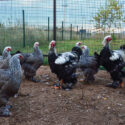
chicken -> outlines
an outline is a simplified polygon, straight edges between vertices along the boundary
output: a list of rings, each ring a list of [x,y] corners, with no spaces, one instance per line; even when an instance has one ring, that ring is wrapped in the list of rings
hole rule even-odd
[[[9,60],[11,57],[11,53],[10,55],[11,50],[12,50],[10,46],[6,46],[8,47],[5,47],[3,51],[2,56],[0,56],[0,69],[7,69],[9,65]]]
[[[43,64],[43,55],[40,49],[39,48],[39,42],[35,42],[34,45],[34,52],[32,53],[24,53],[23,56],[24,56],[24,60],[21,62],[22,66],[22,67],[24,71],[25,78],[34,82],[38,82],[39,81],[34,78],[34,77],[36,74],[37,69]]]
[[[10,97],[12,97],[18,92],[22,78],[22,71],[20,63],[20,60],[24,57],[20,54],[15,54],[17,55],[12,56],[10,60],[9,61],[9,65],[8,69],[0,69],[0,116],[10,116],[11,114],[9,110],[9,107],[11,107],[7,105],[9,104],[7,104]]]
[[[103,66],[104,66],[104,67],[110,74],[113,81],[112,83],[107,85],[109,87],[116,88],[122,85],[122,80],[124,76],[124,74],[122,70],[121,66],[122,65],[123,68],[124,64],[123,66],[122,63],[123,65],[124,61],[121,55],[121,54],[116,51],[114,51],[110,50],[109,45],[110,41],[111,43],[112,37],[110,36],[106,36],[103,41],[102,43],[103,45],[104,46],[99,55],[96,52],[95,54],[98,59],[99,64]],[[119,67],[120,65],[120,69]]]
[[[55,46],[56,42],[54,41],[55,40],[51,41],[49,45],[49,49],[48,60],[51,71],[56,74],[58,78],[61,83],[59,84],[59,88],[60,86],[64,89],[68,90],[72,88],[72,87],[77,81],[76,74],[75,76],[76,68],[78,66],[76,66],[79,60],[82,53],[82,52],[81,48],[76,46],[74,47],[73,47],[71,52],[67,52],[59,54],[56,53],[56,50]]]
[[[76,43],[76,46],[80,47],[82,44],[82,42],[80,41]]]
[[[95,57],[96,56],[89,56],[89,48],[86,46],[84,45],[80,48],[82,48],[82,52],[83,51],[79,61],[79,66],[83,72],[85,77],[85,78],[84,82],[87,83],[89,83],[89,81],[94,81],[95,80],[94,76],[98,71],[99,66],[98,61]]]
[[[83,56],[84,58],[84,55],[89,56],[89,48],[86,46],[85,45],[83,46],[82,47],[81,46],[82,44],[82,42],[78,42],[77,41],[76,46],[80,47],[82,48],[80,49],[82,49],[82,53],[81,58]]]

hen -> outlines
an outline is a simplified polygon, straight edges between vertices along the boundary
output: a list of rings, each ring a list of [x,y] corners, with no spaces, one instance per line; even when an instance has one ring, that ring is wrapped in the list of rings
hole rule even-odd
[[[55,46],[56,42],[55,41],[51,41],[49,45],[49,49],[48,60],[50,67],[51,71],[56,74],[58,78],[61,83],[59,84],[59,88],[60,86],[64,89],[67,89],[68,90],[72,88],[72,87],[77,81],[76,74],[75,76],[76,68],[78,66],[76,66],[79,60],[82,53],[82,52],[81,48],[76,46],[72,48],[72,51],[71,52],[67,52],[59,54],[56,53],[56,49]]]
[[[39,48],[39,42],[35,42],[34,45],[34,52],[32,53],[25,53],[23,54],[24,58],[22,63],[21,61],[22,67],[24,71],[25,78],[34,82],[38,82],[39,81],[34,78],[34,77],[36,74],[37,69],[43,64],[43,55],[40,49]]]
[[[85,77],[85,78],[84,82],[87,83],[89,83],[89,81],[94,81],[95,80],[94,76],[98,71],[99,66],[98,61],[95,56],[89,56],[89,48],[86,46],[84,45],[80,48],[82,48],[82,54],[79,61],[79,66],[83,72]]]
[[[10,51],[12,50],[10,46],[6,46],[8,47],[5,47],[3,51],[2,56],[0,56],[0,69],[4,69],[8,68],[9,64],[9,60],[11,57]]]
[[[100,65],[104,66],[104,67],[110,74],[113,81],[112,83],[107,85],[109,87],[117,88],[118,87],[122,85],[122,79],[124,75],[124,72],[122,70],[121,65],[123,68],[124,64],[123,66],[124,61],[120,53],[119,52],[110,50],[109,45],[110,41],[111,43],[112,37],[110,36],[106,36],[103,41],[102,43],[104,46],[99,55],[96,52],[95,54],[97,57]]]
[[[9,107],[11,107],[7,105],[9,98],[12,97],[18,92],[22,78],[22,72],[20,63],[20,59],[24,58],[23,57],[21,54],[17,54],[12,57],[11,58],[9,61],[9,68],[7,69],[0,69],[0,116],[10,116],[11,114],[9,110]]]

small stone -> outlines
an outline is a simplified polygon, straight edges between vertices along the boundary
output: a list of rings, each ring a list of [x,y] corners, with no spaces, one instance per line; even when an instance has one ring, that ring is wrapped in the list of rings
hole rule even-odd
[[[105,98],[104,96],[104,100],[107,100],[106,96]]]
[[[101,99],[101,95],[99,95],[98,94],[97,99]]]
[[[122,106],[122,104],[118,103],[117,104],[118,106]]]
[[[106,108],[109,109],[111,109],[111,107]]]
[[[46,86],[47,85],[51,84],[49,82],[45,82]]]
[[[115,92],[118,94],[120,94],[120,91]]]
[[[17,98],[18,97],[18,93],[14,95],[14,98]]]
[[[42,88],[42,92],[46,91],[46,88]]]

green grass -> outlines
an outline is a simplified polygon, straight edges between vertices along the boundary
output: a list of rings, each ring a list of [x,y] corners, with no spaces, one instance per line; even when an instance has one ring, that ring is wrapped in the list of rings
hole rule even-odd
[[[34,42],[38,41],[40,44],[40,49],[42,50],[43,54],[48,54],[48,47],[49,43],[52,39],[53,33],[54,32],[50,31],[50,41],[48,41],[48,31],[46,31],[43,29],[38,28],[34,28],[26,26],[26,46],[27,47],[23,48],[23,30],[21,25],[13,27],[0,27],[0,53],[2,53],[4,47],[9,45],[12,46],[12,53],[17,52],[15,51],[19,50],[24,53],[28,53],[33,52],[33,46]],[[76,45],[74,44],[80,40],[75,40],[76,39],[80,39],[80,34],[76,34],[76,32],[73,32],[72,37],[74,40],[67,40],[61,41],[61,31],[57,31],[57,45],[56,43],[57,52],[60,53],[68,51],[71,51],[72,47]],[[103,39],[103,34],[99,35],[100,34],[95,34],[93,37],[90,35],[91,38],[87,39],[86,39],[84,35],[83,41],[82,39],[81,42],[89,47],[89,54],[92,55],[95,51],[99,53],[102,48],[102,46],[101,42]],[[117,39],[111,43],[111,49],[119,49],[120,45],[124,44],[124,40],[119,40]],[[64,39],[70,39],[70,31],[66,31],[68,32],[64,32]],[[44,63],[47,64],[48,64],[48,61],[46,56],[44,59],[45,60]],[[118,36],[120,34],[116,34],[118,38]]]
[[[89,54],[92,55],[93,55],[93,54],[95,51],[99,53],[103,46],[102,46],[101,42],[102,40],[87,39],[80,42],[84,43],[83,44],[88,46],[89,48]],[[57,41],[56,45],[57,53],[63,53],[61,52],[71,51],[72,47],[75,46],[76,42],[78,42],[78,40],[68,40],[64,41]],[[43,54],[47,55],[49,50],[48,48],[49,42],[44,43],[40,44],[40,49],[42,50]],[[111,44],[111,49],[119,49],[120,45],[122,45],[124,42],[121,40],[117,41],[113,41]],[[29,47],[28,45],[24,48],[20,48],[19,50],[24,53],[28,53],[33,52],[33,43],[31,47],[31,44]],[[48,64],[48,60],[47,57],[44,57],[44,64],[46,65]]]

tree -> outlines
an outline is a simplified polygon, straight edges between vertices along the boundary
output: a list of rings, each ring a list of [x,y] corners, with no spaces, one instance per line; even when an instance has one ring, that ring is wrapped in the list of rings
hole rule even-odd
[[[113,27],[120,27],[120,23],[122,21],[124,21],[122,17],[123,15],[123,13],[121,9],[122,9],[122,4],[121,6],[117,0],[108,0],[108,5],[104,7],[101,7],[100,11],[98,12],[96,16],[93,17],[96,23],[96,28],[99,29],[97,28],[101,29],[100,28],[105,31],[105,30],[107,27],[110,32],[110,28]],[[118,22],[119,22],[119,23],[115,23]]]

